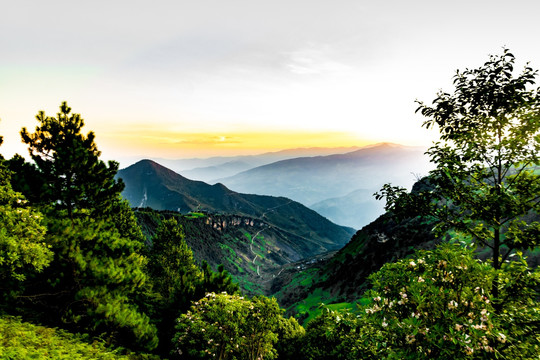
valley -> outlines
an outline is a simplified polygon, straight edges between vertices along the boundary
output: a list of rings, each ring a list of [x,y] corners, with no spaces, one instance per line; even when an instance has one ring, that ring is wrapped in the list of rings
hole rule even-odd
[[[304,303],[309,298],[322,302],[347,303],[361,293],[362,289],[337,291],[337,287],[343,288],[343,279],[375,270],[383,264],[382,260],[363,269],[344,269],[343,276],[333,277],[330,272],[341,273],[336,264],[345,261],[340,254],[355,246],[358,238],[375,236],[368,230],[357,232],[352,228],[338,225],[317,213],[326,213],[343,223],[368,223],[382,211],[383,204],[375,200],[372,195],[380,181],[377,176],[401,178],[405,167],[420,163],[421,150],[390,144],[380,144],[348,153],[295,158],[283,160],[242,172],[228,179],[232,185],[250,192],[260,191],[285,193],[291,197],[249,194],[234,191],[220,183],[211,185],[201,181],[191,180],[151,160],[142,160],[117,173],[126,185],[122,195],[134,208],[140,226],[149,241],[162,220],[174,217],[183,227],[187,242],[198,262],[207,261],[214,270],[221,264],[235,279],[247,295],[263,294],[276,296],[281,304],[292,313],[313,312],[313,306]],[[213,171],[221,166],[229,167],[232,162],[219,163],[230,158],[207,159],[215,165],[208,168]],[[308,201],[324,199],[312,205],[316,212],[295,201],[292,196]],[[381,258],[387,261],[403,256],[389,251]],[[356,279],[349,279],[356,284],[363,283],[365,278]],[[367,188],[348,192],[354,186]],[[285,151],[282,155],[297,153]],[[332,197],[332,193],[345,195]],[[409,251],[416,247],[408,246]]]
[[[218,183],[211,185],[204,182],[191,180],[151,160],[143,160],[117,173],[126,185],[123,195],[135,208],[136,217],[149,241],[160,222],[173,216],[183,226],[186,240],[199,264],[206,260],[214,270],[220,265],[231,274],[245,294],[274,296],[287,312],[305,323],[319,314],[321,302],[331,309],[355,308],[357,301],[368,288],[367,277],[386,263],[407,257],[419,249],[434,249],[443,239],[436,239],[431,231],[433,224],[427,219],[413,218],[397,223],[389,214],[384,214],[383,203],[374,199],[373,194],[378,188],[378,175],[402,182],[406,167],[421,165],[422,151],[391,144],[382,144],[348,153],[288,159],[253,168],[223,180],[228,186]],[[338,225],[317,213],[323,214],[339,223],[366,223],[360,231]],[[328,197],[311,205],[314,211],[291,198],[309,202]],[[418,191],[423,188],[422,182],[417,182],[412,191]],[[229,187],[243,189],[246,193],[232,191]],[[339,196],[331,197],[330,186]],[[533,263],[537,262],[538,254],[532,254]],[[349,192],[355,186],[364,186]],[[233,164],[224,163],[225,169]],[[267,195],[254,195],[259,191]],[[220,169],[220,164],[210,170]],[[288,196],[272,196],[272,193]]]
[[[286,274],[298,272],[315,263],[320,259],[334,253],[323,248],[314,248],[306,244],[307,240],[294,235],[276,227],[260,219],[237,215],[194,213],[182,214],[172,211],[157,211],[149,208],[139,209],[134,212],[138,222],[146,237],[150,241],[160,223],[166,219],[175,218],[183,227],[186,241],[192,250],[195,258],[200,263],[206,260],[214,270],[221,264],[232,275],[246,294],[253,295],[260,294],[271,295],[280,279]]]

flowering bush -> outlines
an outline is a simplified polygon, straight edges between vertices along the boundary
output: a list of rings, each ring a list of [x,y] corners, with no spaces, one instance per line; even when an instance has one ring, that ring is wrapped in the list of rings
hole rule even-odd
[[[208,293],[204,298],[194,303],[189,311],[178,319],[177,332],[175,339],[177,354],[182,355],[186,353],[196,358],[221,359],[271,359],[275,357],[274,343],[278,340],[277,331],[279,326],[282,311],[274,298],[255,297],[251,300],[238,295]]]
[[[444,359],[467,358],[531,358],[539,353],[539,327],[540,314],[535,292],[538,287],[540,276],[539,270],[531,271],[525,261],[506,263],[500,271],[474,258],[472,250],[463,248],[455,244],[444,244],[435,250],[417,252],[415,258],[387,264],[378,272],[369,277],[374,287],[368,294],[372,301],[364,307],[361,321],[373,327],[372,342],[390,358],[437,358]],[[494,278],[498,278],[500,299],[496,302],[501,305],[495,307],[491,292]]]

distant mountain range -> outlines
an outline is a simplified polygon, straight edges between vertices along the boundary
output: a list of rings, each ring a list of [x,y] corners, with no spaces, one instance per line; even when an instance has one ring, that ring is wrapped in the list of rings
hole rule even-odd
[[[334,224],[314,211],[295,201],[281,197],[242,194],[231,190],[221,184],[210,185],[200,181],[192,181],[151,160],[142,160],[137,163],[119,171],[117,176],[124,181],[125,187],[122,196],[128,200],[133,207],[150,207],[157,210],[172,210],[184,213],[192,211],[203,211],[207,213],[239,215],[261,220],[285,234],[289,233],[295,240],[304,242],[303,247],[308,249],[302,256],[311,255],[325,251],[338,249],[348,242],[354,233],[353,229]]]
[[[359,228],[365,224],[368,224],[384,212],[384,201],[379,201],[374,198],[373,194],[376,189],[366,190],[368,189],[358,189],[343,196],[324,200],[309,207],[320,214],[337,223],[355,228]]]
[[[431,167],[427,158],[424,154],[425,148],[404,146],[390,143],[382,143],[364,147],[320,148],[302,148],[245,156],[180,159],[175,160],[159,159],[154,161],[189,179],[203,181],[209,184],[223,183],[227,188],[237,192],[244,193],[285,197],[301,203],[337,224],[359,229],[375,219],[383,213],[383,203],[373,199],[373,193],[379,190],[387,182],[409,188],[420,175],[426,175]],[[188,208],[198,205],[190,202]]]
[[[415,180],[415,174],[426,175],[430,167],[428,159],[424,154],[425,149],[417,147],[410,147],[386,143],[363,148],[347,153],[322,156],[304,157],[283,160],[244,171],[233,176],[222,178],[217,181],[236,191],[277,196],[284,196],[300,202],[339,224],[360,228],[382,214],[382,204],[375,203],[372,194],[384,184],[389,182],[406,187],[411,187]]]
[[[346,153],[360,149],[360,147],[335,147],[331,148],[315,147],[310,148],[303,148],[287,149],[275,152],[271,152],[255,155],[251,155],[231,156],[227,157],[221,156],[206,158],[172,159],[152,158],[152,160],[190,179],[203,181],[209,183],[217,183],[216,179],[231,176],[243,171],[264,165],[283,160],[301,157],[324,156],[329,155]]]

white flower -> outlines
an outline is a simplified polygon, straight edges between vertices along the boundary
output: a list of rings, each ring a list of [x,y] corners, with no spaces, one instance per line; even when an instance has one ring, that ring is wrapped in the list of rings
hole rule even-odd
[[[414,341],[415,343],[415,336],[413,335],[406,335],[406,339],[407,343],[412,344]]]

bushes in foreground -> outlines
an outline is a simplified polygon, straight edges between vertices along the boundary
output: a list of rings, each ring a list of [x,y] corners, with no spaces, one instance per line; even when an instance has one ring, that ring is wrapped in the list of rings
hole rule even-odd
[[[361,307],[358,314],[331,312],[322,315],[307,326],[307,333],[304,344],[305,359],[454,359],[458,358],[487,359],[497,358],[534,359],[540,352],[540,307],[537,300],[540,281],[540,271],[530,269],[517,253],[518,260],[504,263],[499,271],[473,257],[473,251],[456,244],[443,244],[433,251],[418,251],[413,258],[386,264],[377,272],[369,276],[374,288],[367,293],[369,304]],[[496,278],[498,283],[499,298],[495,299],[491,291]]]

